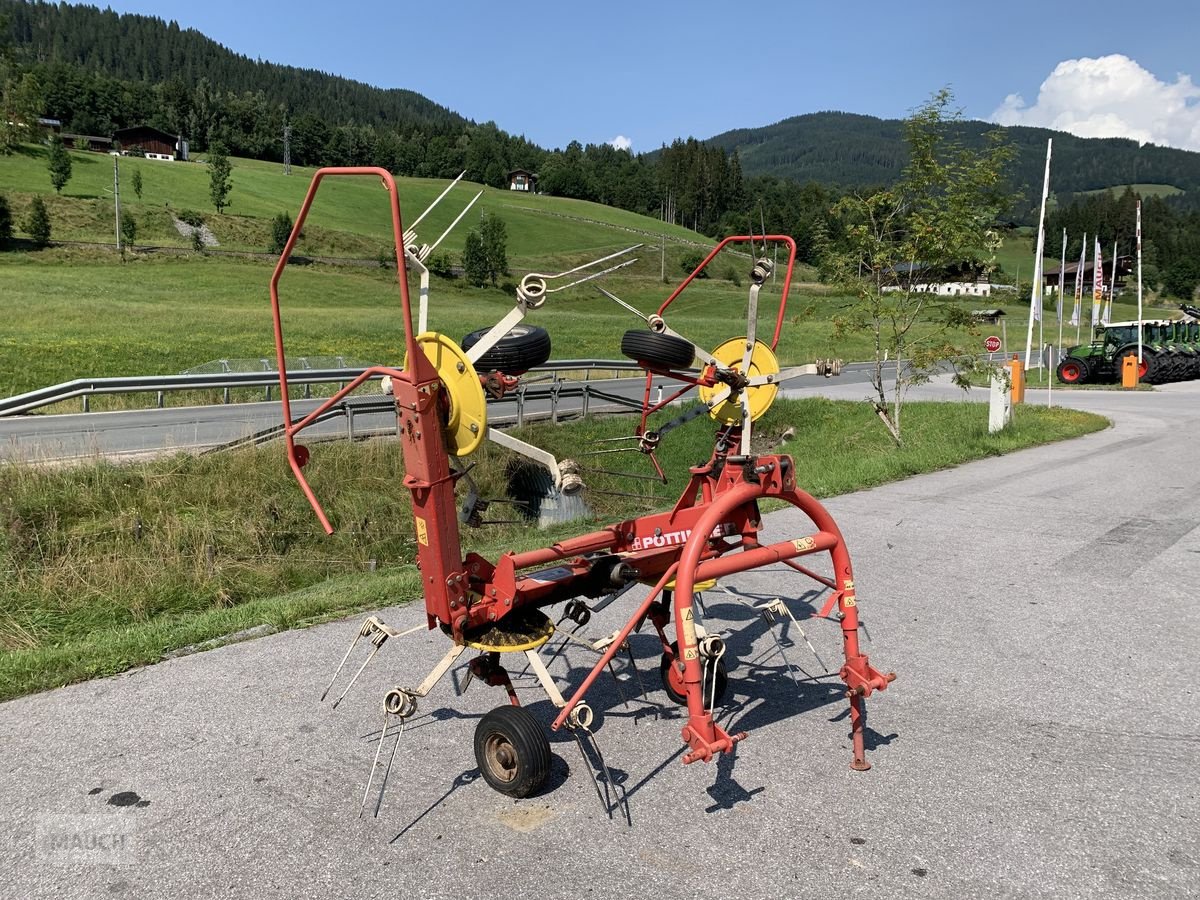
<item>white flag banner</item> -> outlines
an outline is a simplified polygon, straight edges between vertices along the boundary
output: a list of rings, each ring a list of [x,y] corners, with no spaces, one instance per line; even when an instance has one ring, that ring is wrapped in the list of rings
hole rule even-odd
[[[1076,326],[1081,325],[1081,315],[1082,297],[1084,288],[1083,275],[1086,263],[1087,235],[1085,231],[1081,245],[1081,253],[1075,274],[1074,283],[1074,302],[1070,324]]]
[[[1100,324],[1101,312],[1104,294],[1104,285],[1102,252],[1098,236],[1095,241],[1093,264],[1093,293],[1092,324],[1093,328]]]

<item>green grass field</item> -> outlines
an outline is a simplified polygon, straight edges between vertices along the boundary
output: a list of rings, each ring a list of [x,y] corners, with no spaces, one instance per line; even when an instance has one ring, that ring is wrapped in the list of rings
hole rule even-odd
[[[284,628],[419,597],[411,517],[401,481],[404,469],[395,441],[316,444],[307,473],[338,531],[332,537],[322,533],[277,446],[201,457],[179,456],[134,464],[98,463],[69,470],[0,465],[0,699],[154,662],[168,651],[262,624]],[[1014,425],[1000,434],[988,435],[986,404],[912,402],[905,407],[905,446],[897,449],[867,404],[812,399],[777,402],[756,426],[757,450],[778,443],[785,428],[796,434],[778,449],[798,460],[798,484],[821,498],[1100,429],[1107,420],[1086,413],[1027,405],[1019,407]],[[711,454],[713,425],[704,417],[670,433],[659,451],[671,485],[584,471],[594,519],[542,531],[521,524],[464,530],[464,548],[491,558],[504,551],[529,549],[615,521],[671,505],[681,492],[686,468]],[[589,467],[601,467],[579,451],[595,441],[632,433],[631,416],[525,428],[518,435],[562,457],[573,456]],[[474,474],[486,496],[503,496],[509,454],[487,443],[477,454]],[[650,462],[637,453],[604,458],[603,469],[650,474]]]
[[[191,244],[173,228],[169,213],[190,209],[201,213],[223,248],[264,252],[270,243],[269,221],[281,211],[296,217],[315,169],[294,166],[289,177],[278,164],[234,158],[230,204],[225,214],[217,216],[209,196],[209,174],[206,165],[120,157],[122,211],[139,221],[138,244],[186,247]],[[501,214],[508,227],[510,256],[532,267],[570,255],[616,249],[644,240],[712,244],[695,232],[600,204],[511,192],[463,182],[419,225],[420,241],[432,244],[479,189],[485,193],[460,226],[451,233],[441,248],[459,253],[466,233],[482,212]],[[60,196],[54,194],[46,166],[46,148],[25,144],[19,153],[0,159],[0,192],[8,194],[19,234],[31,196],[41,193],[47,201],[55,240],[114,240],[115,224],[112,200],[113,156],[70,150],[74,174]],[[322,185],[310,213],[300,253],[376,258],[391,242],[390,214],[386,194],[377,180],[367,177],[327,179]],[[406,228],[447,185],[445,181],[400,177],[401,212]],[[139,200],[131,188],[133,171],[142,172],[143,194]]]

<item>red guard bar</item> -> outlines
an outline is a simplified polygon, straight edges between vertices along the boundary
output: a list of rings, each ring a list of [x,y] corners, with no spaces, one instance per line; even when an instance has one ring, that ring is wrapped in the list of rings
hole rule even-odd
[[[395,370],[380,367],[369,370],[299,423],[293,423],[286,371],[286,364],[278,288],[279,281],[291,256],[321,182],[326,176],[375,176],[380,178],[389,196],[397,274],[405,332],[405,347],[408,361],[404,379],[416,384],[418,377],[437,378],[425,355],[417,352],[416,336],[413,329],[403,241],[403,232],[397,186],[391,173],[381,167],[326,167],[318,170],[314,175],[292,229],[270,280],[270,292],[287,454],[291,469],[326,532],[332,534],[333,528],[301,471],[305,460],[298,457],[294,435],[311,423],[319,412],[323,412],[373,374],[388,374],[397,377]]]

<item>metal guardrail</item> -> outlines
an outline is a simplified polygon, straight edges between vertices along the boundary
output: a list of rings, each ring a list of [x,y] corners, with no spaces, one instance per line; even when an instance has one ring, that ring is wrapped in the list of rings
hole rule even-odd
[[[495,415],[489,411],[489,423],[501,427],[508,425],[520,426],[533,419],[548,419],[556,425],[561,414],[588,416],[593,400],[603,404],[638,411],[642,409],[642,400],[612,393],[587,382],[555,380],[549,383],[525,385],[497,400],[488,399],[488,406],[516,405],[514,413]],[[363,429],[355,425],[355,416],[378,415],[395,412],[394,399],[384,396],[348,397],[315,418],[313,425],[341,418],[346,419],[346,437],[351,440],[370,435],[395,433],[396,424],[394,417],[387,427]],[[283,435],[286,427],[281,423],[212,448],[204,452],[218,452],[266,443]],[[582,403],[565,412],[559,410],[559,401],[580,399]],[[548,401],[548,408],[528,411],[526,403]]]
[[[128,393],[157,393],[157,406],[162,407],[165,393],[174,391],[223,390],[222,403],[230,403],[230,391],[239,388],[264,388],[264,399],[270,401],[272,389],[279,383],[278,371],[265,371],[253,372],[224,372],[197,374],[90,378],[77,379],[0,400],[0,416],[20,415],[77,397],[82,398],[84,412],[89,411],[89,401],[92,396]],[[551,361],[530,370],[540,372],[548,372],[557,384],[559,372],[585,371],[585,383],[595,371],[630,372],[645,372],[630,360],[572,359]],[[304,385],[306,397],[312,384],[331,383],[343,384],[362,374],[364,368],[345,368],[288,370],[287,377],[290,384]]]

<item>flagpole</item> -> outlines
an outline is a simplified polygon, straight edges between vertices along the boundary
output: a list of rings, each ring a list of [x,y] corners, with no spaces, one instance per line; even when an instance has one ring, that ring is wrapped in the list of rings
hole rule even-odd
[[[1115,295],[1115,281],[1117,269],[1117,256],[1118,242],[1114,240],[1113,255],[1112,257],[1113,271],[1110,282],[1109,298],[1107,306],[1107,314],[1102,317],[1103,324],[1107,324],[1112,321],[1112,308]]]
[[[1142,362],[1142,336],[1143,328],[1141,323],[1143,314],[1142,309],[1142,251],[1141,228],[1141,201],[1139,197],[1136,206],[1136,232],[1138,279],[1137,291],[1138,313],[1138,354],[1139,372]]]
[[[1080,342],[1080,333],[1082,314],[1082,297],[1083,289],[1082,276],[1086,266],[1087,233],[1084,232],[1082,244],[1080,261],[1076,272],[1075,289],[1075,306],[1073,312],[1074,323],[1077,329],[1076,344]]]
[[[1100,324],[1100,320],[1103,309],[1103,261],[1101,247],[1098,234],[1095,239],[1093,263],[1093,304],[1091,312],[1091,326],[1093,330]]]
[[[1057,312],[1058,328],[1058,354],[1061,359],[1062,353],[1063,304],[1063,294],[1065,286],[1065,266],[1067,243],[1067,231],[1064,227],[1062,235],[1062,250],[1059,275],[1058,290]]]
[[[1044,179],[1041,203],[1033,282],[1030,305],[1030,317],[1028,327],[1025,360],[1025,367],[1027,371],[1030,363],[1034,316],[1038,319],[1040,336],[1041,309],[1040,298],[1042,273],[1042,256],[1044,249],[1044,224],[1049,185],[1052,143],[1052,139],[1048,139]]]

